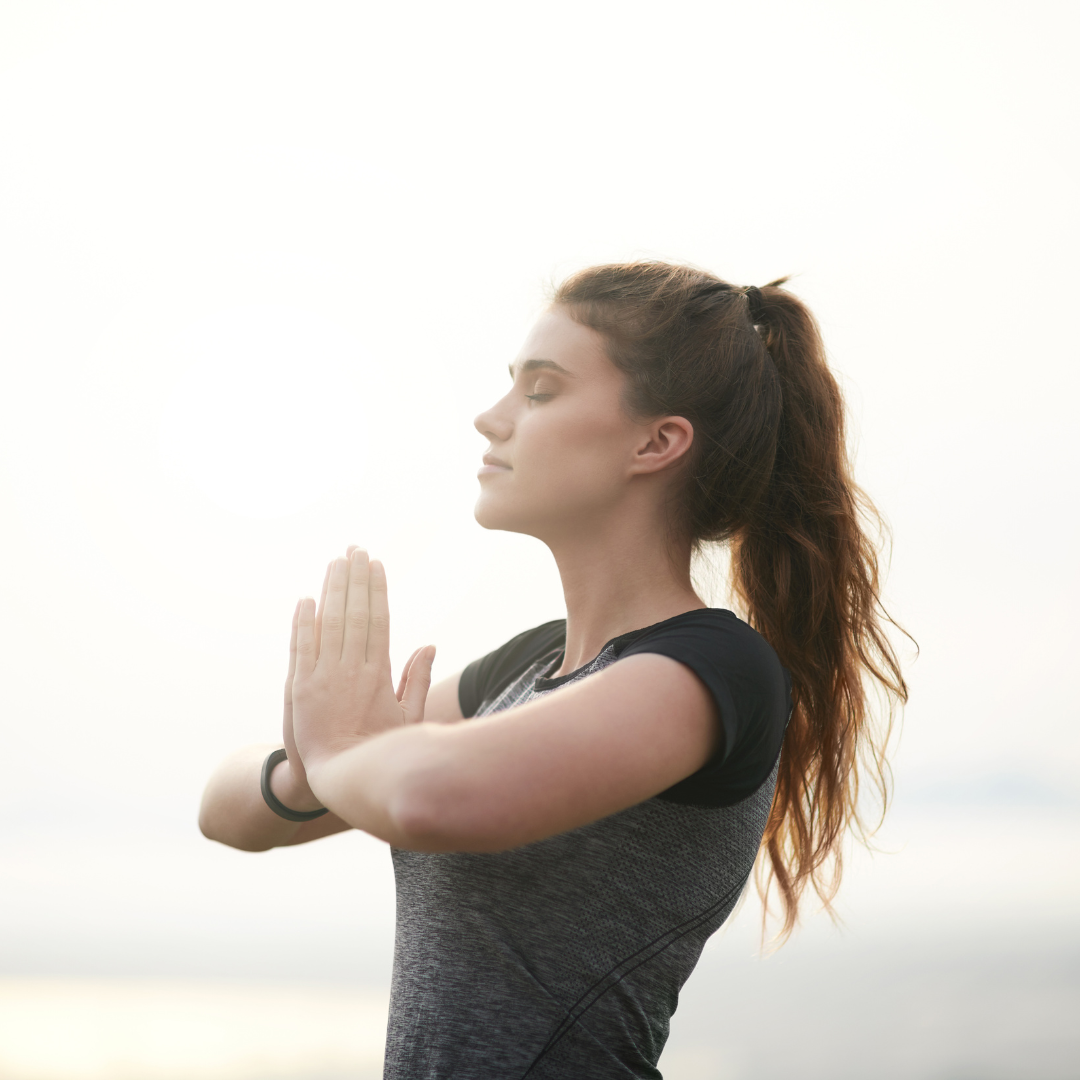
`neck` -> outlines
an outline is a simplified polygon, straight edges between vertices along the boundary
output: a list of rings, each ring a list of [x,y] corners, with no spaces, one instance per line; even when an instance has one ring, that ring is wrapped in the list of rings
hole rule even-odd
[[[610,639],[686,612],[708,606],[695,594],[690,578],[688,548],[684,557],[672,559],[663,535],[648,529],[635,529],[630,522],[612,522],[605,528],[602,522],[559,541],[547,541],[560,571],[567,613],[567,639],[564,659],[556,675],[568,674],[593,659]]]

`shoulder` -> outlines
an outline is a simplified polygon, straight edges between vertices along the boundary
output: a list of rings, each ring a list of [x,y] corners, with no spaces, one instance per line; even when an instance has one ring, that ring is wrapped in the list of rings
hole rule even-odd
[[[474,716],[482,703],[496,695],[541,658],[565,646],[566,619],[550,621],[516,635],[498,648],[466,666],[461,675],[458,687],[459,704],[464,717]]]
[[[712,805],[731,803],[747,796],[768,777],[780,749],[791,707],[789,674],[765,638],[732,612],[722,609],[699,609],[623,636],[614,643],[619,658],[642,653],[660,653],[688,666],[711,693],[719,711],[722,745],[706,766],[664,795],[676,800]]]
[[[708,683],[712,674],[721,674],[731,689],[753,696],[759,693],[771,698],[787,691],[787,674],[776,653],[763,636],[732,612],[724,609],[709,608],[692,611],[624,636],[614,642],[617,657],[651,652],[663,654],[688,664]]]
[[[613,642],[618,657],[668,648],[706,652],[725,667],[738,667],[746,665],[764,675],[783,671],[778,657],[764,637],[731,611],[717,608],[704,608],[683,613],[667,620],[622,636]]]

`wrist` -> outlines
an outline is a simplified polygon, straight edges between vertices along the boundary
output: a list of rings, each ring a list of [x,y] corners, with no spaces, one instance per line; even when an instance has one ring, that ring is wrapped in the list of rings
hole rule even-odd
[[[325,774],[342,755],[367,742],[371,736],[362,735],[340,738],[331,742],[305,749],[300,766],[304,773],[304,782],[310,791],[317,791],[319,786],[319,777]]]
[[[269,782],[272,793],[285,806],[297,812],[308,812],[322,808],[322,804],[312,791],[302,765],[296,766],[287,758],[274,767],[270,775]]]
[[[369,740],[360,738],[332,748],[324,747],[316,754],[309,754],[304,761],[307,782],[314,798],[321,800],[321,805],[329,805],[341,795],[342,769],[348,772],[352,753]]]

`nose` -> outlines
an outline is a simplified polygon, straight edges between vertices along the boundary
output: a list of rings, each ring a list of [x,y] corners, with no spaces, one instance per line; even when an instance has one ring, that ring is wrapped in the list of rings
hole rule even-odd
[[[504,402],[500,402],[491,408],[477,415],[473,421],[475,429],[482,435],[492,442],[504,442],[508,440],[512,432],[512,424],[500,407]]]

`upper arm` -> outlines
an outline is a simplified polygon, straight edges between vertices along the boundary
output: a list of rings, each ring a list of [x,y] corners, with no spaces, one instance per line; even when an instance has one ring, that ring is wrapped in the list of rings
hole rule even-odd
[[[573,829],[650,798],[699,769],[717,749],[721,736],[715,699],[687,666],[658,653],[630,656],[592,676],[517,708],[433,732],[415,774],[410,795],[411,833],[422,850],[503,850]]]

